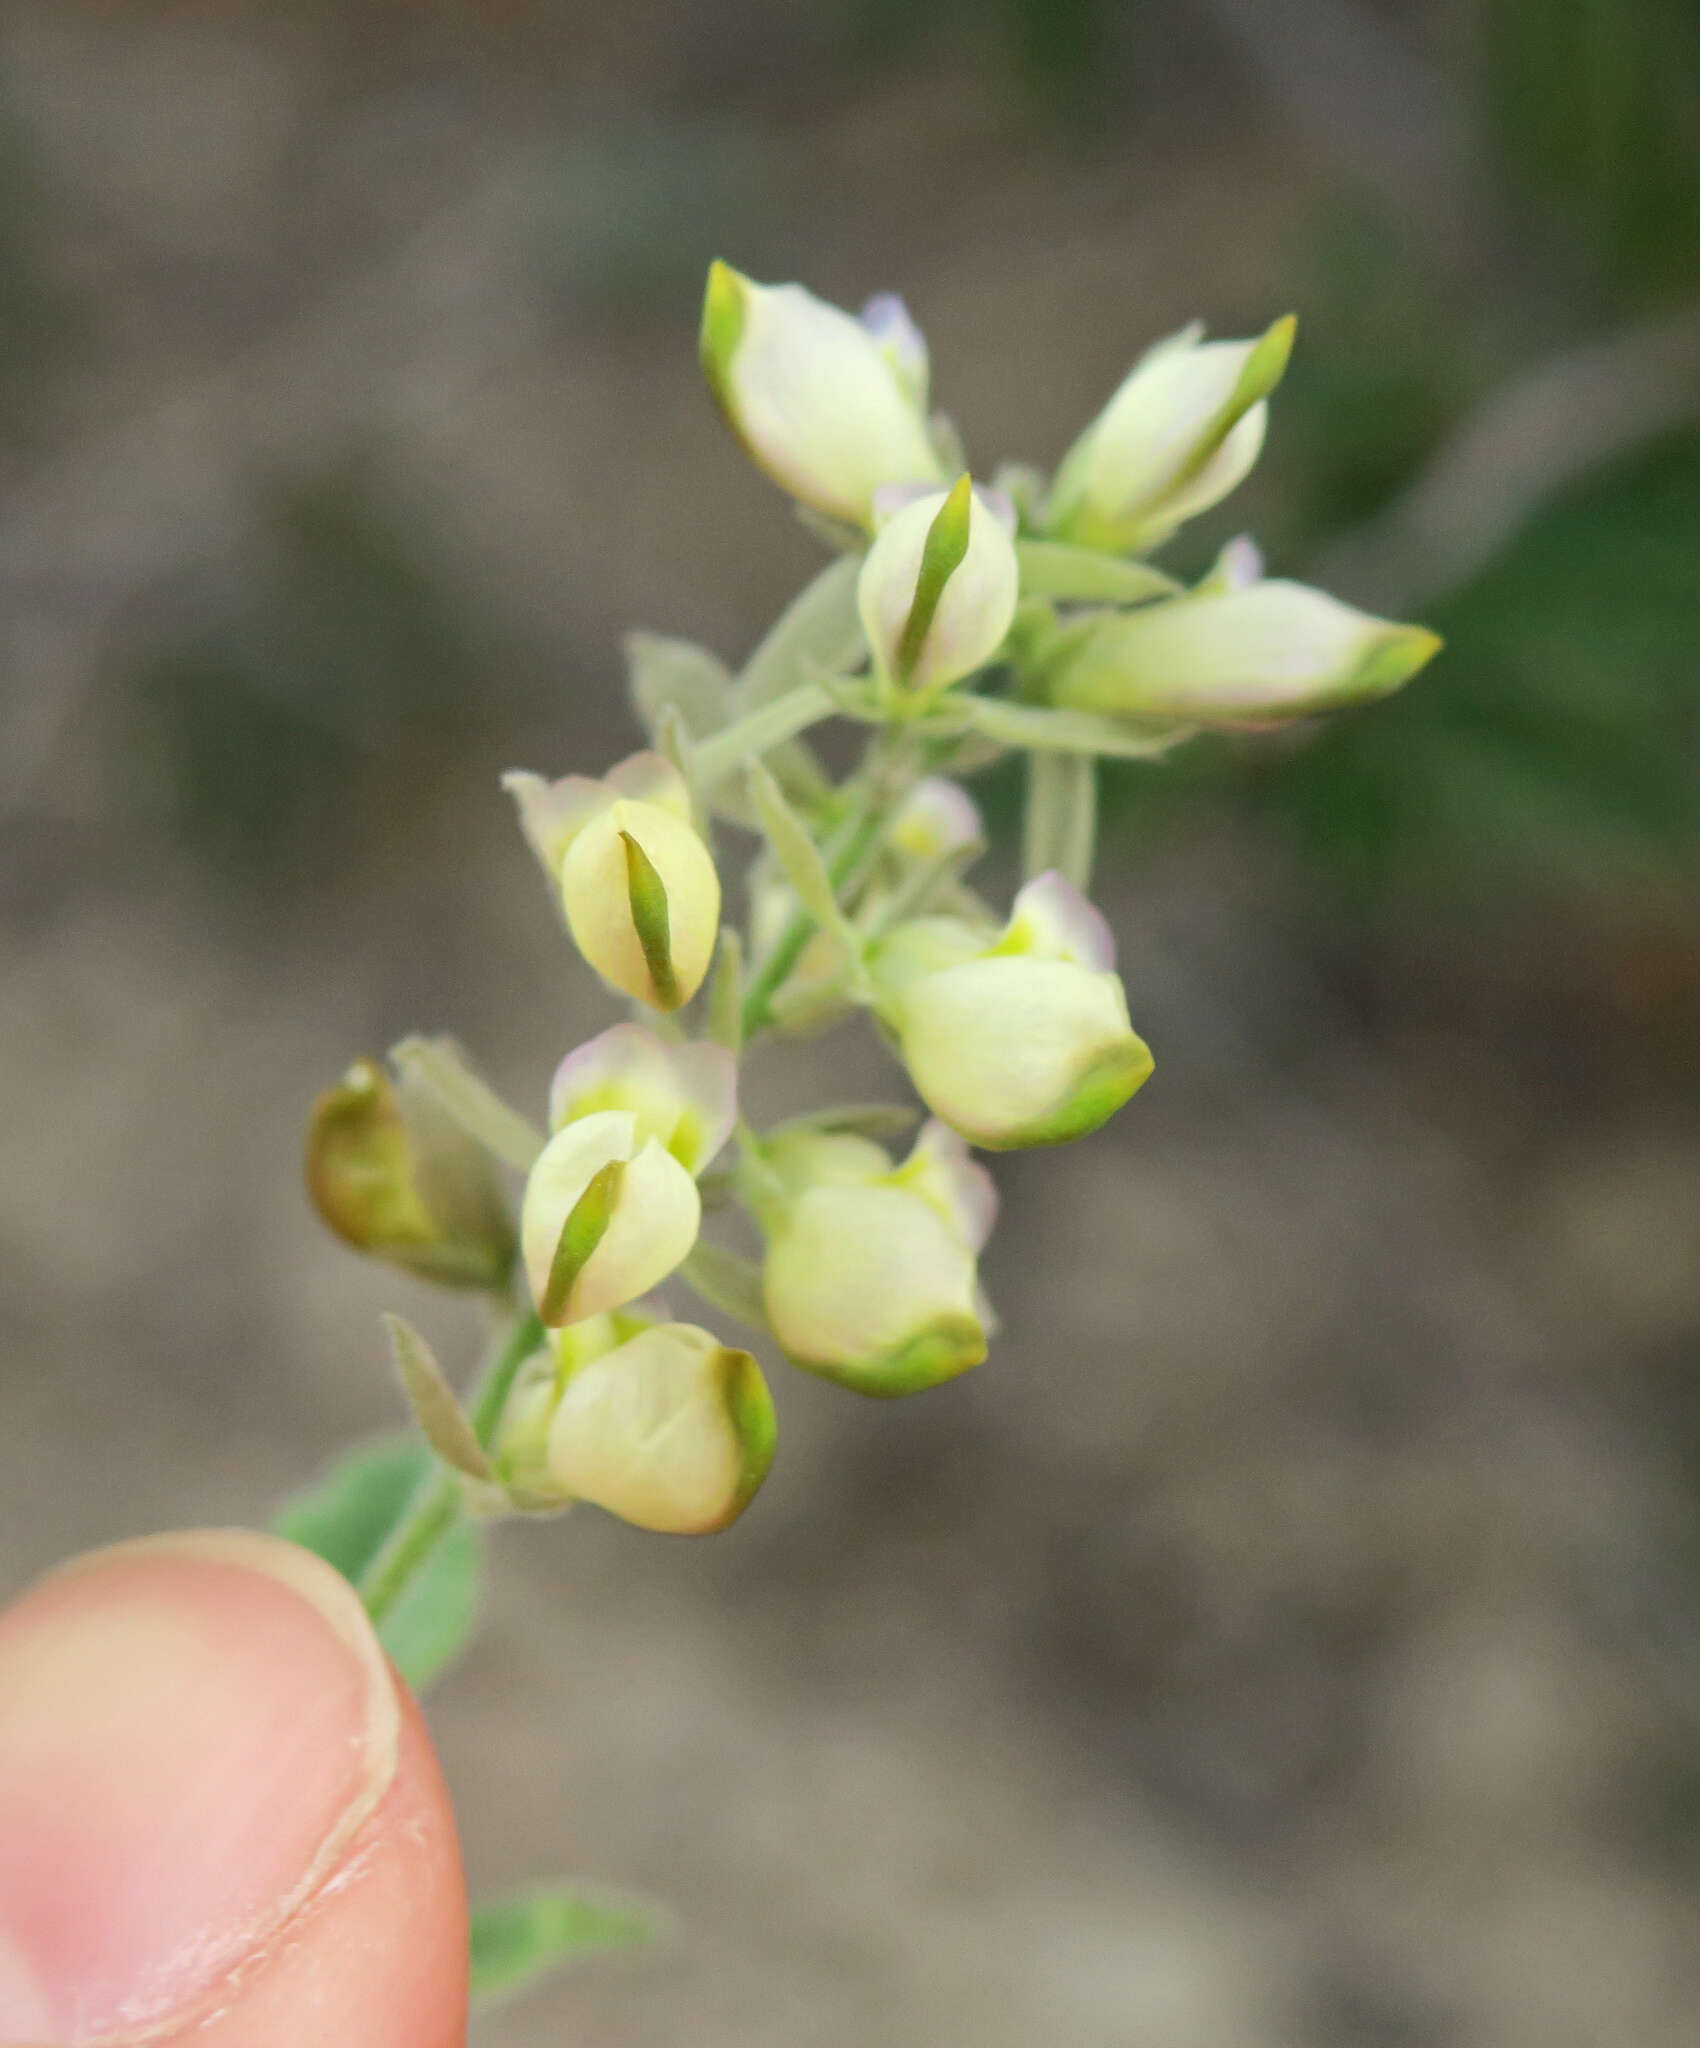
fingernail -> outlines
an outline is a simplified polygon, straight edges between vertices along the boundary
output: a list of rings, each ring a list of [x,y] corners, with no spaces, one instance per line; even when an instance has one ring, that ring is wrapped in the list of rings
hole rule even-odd
[[[94,1553],[47,1577],[0,1619],[0,2040],[115,2043],[186,2016],[323,1885],[382,1798],[395,1770],[400,1710],[383,1655],[352,1588],[328,1565],[295,1546],[244,1531],[211,1531],[149,1539]]]

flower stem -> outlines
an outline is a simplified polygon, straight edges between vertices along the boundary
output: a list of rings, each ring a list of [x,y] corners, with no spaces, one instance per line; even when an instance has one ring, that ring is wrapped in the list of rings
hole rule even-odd
[[[871,787],[868,802],[837,846],[827,854],[826,866],[833,888],[841,893],[858,875],[883,836],[896,806],[913,781],[917,763],[912,745],[894,744],[883,734],[875,741],[862,774]],[[768,1021],[770,1002],[791,973],[819,925],[807,908],[799,908],[753,975],[747,988],[742,1013],[742,1037],[746,1042]]]
[[[356,1586],[369,1615],[376,1624],[393,1608],[412,1580],[463,1517],[463,1495],[459,1478],[435,1460]],[[544,1328],[535,1312],[528,1312],[515,1322],[496,1351],[472,1395],[471,1420],[480,1445],[490,1448],[516,1375],[541,1342]]]

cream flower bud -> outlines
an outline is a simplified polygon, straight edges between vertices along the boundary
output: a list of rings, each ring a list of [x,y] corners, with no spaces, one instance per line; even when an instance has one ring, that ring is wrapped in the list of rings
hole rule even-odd
[[[1003,936],[990,940],[956,919],[927,919],[896,930],[870,963],[883,1014],[894,1033],[914,1085],[930,1109],[970,1142],[991,1150],[1059,1142],[1090,1133],[1126,1102],[1153,1070],[1150,1052],[1131,1027],[1123,987],[1113,971],[1113,941],[1101,916],[1060,876],[1048,873],[1021,890]]]
[[[1302,584],[1275,580],[1181,597],[1106,617],[1080,642],[1047,681],[1051,700],[1058,706],[1104,714],[1226,727],[1267,726],[1385,696],[1411,679],[1438,652],[1442,641],[1430,631],[1370,616]]]
[[[1275,323],[1258,341],[1205,342],[1199,329],[1188,329],[1151,349],[1064,458],[1052,489],[1045,520],[1048,531],[1081,545],[1134,553],[1157,545],[1182,523],[1226,497],[1246,477],[1261,451],[1266,425],[1266,398],[1282,377],[1291,349],[1295,323],[1290,316]]]
[[[981,1362],[986,1352],[985,1317],[977,1286],[975,1258],[996,1210],[990,1179],[950,1134],[930,1125],[905,1166],[894,1169],[881,1148],[864,1139],[812,1136],[777,1163],[789,1189],[788,1200],[772,1219],[763,1275],[764,1305],[775,1337],[791,1362],[863,1393],[888,1397],[931,1387]]]
[[[894,816],[888,838],[893,849],[912,862],[931,862],[985,839],[983,818],[975,801],[961,785],[941,776],[928,776],[917,782]]]
[[[521,1207],[521,1250],[539,1312],[546,1325],[566,1324],[618,1308],[648,1292],[679,1265],[695,1243],[702,1209],[693,1176],[654,1137],[642,1138],[632,1111],[607,1109],[570,1122],[548,1142],[532,1168]]]
[[[875,494],[884,485],[942,481],[942,466],[929,438],[925,416],[925,349],[908,318],[885,299],[871,302],[868,325],[795,285],[761,286],[717,260],[709,271],[699,348],[705,377],[733,429],[756,464],[800,502],[833,517],[866,526]]]
[[[395,1086],[378,1063],[364,1059],[351,1066],[339,1084],[319,1097],[312,1111],[306,1149],[306,1176],[312,1202],[327,1225],[352,1246],[438,1284],[474,1288],[502,1288],[516,1249],[514,1230],[488,1154],[442,1111],[431,1094],[407,1077]]]
[[[880,529],[864,561],[858,579],[858,607],[877,669],[906,688],[922,694],[947,687],[978,669],[996,653],[1010,629],[1019,593],[1019,568],[1011,535],[998,509],[974,489],[965,474],[949,492],[929,493],[905,503]]]
[[[549,1097],[549,1123],[555,1132],[581,1117],[607,1111],[630,1111],[635,1118],[638,1142],[655,1139],[694,1176],[704,1170],[729,1137],[736,1119],[737,1061],[726,1048],[707,1042],[667,1044],[635,1022],[616,1025],[568,1054],[555,1073]]]
[[[759,1488],[772,1462],[777,1428],[771,1397],[755,1359],[694,1326],[662,1322],[626,1339],[573,1370],[550,1423],[545,1457],[550,1480],[565,1493],[590,1502],[637,1526],[662,1533],[699,1534],[724,1528],[740,1514]]]

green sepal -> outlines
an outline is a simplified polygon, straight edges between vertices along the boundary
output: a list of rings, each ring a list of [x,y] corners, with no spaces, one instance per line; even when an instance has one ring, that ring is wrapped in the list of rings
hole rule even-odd
[[[564,1222],[551,1264],[547,1285],[538,1306],[545,1325],[557,1325],[564,1312],[573,1287],[606,1233],[618,1201],[626,1163],[613,1159],[592,1176]]]
[[[729,368],[743,334],[745,315],[744,279],[720,258],[711,263],[706,283],[699,336],[699,360],[706,381],[715,398],[730,417],[733,411],[728,384]]]
[[[919,567],[914,597],[897,647],[895,670],[897,680],[905,682],[914,668],[948,582],[965,558],[969,547],[972,513],[972,481],[965,472],[951,489],[929,526]]]
[[[417,1080],[462,1129],[496,1156],[523,1173],[528,1171],[545,1144],[540,1132],[499,1097],[470,1067],[452,1038],[410,1035],[393,1046],[390,1057],[400,1075]]]
[[[1096,1131],[1131,1098],[1151,1075],[1155,1064],[1149,1048],[1136,1034],[1113,1048],[1078,1075],[1061,1104],[1028,1126],[996,1137],[968,1133],[972,1143],[984,1150],[1007,1151],[1065,1143]]]
[[[427,1339],[399,1315],[386,1312],[380,1317],[398,1379],[420,1429],[438,1457],[469,1480],[493,1486],[496,1476]]]
[[[730,1508],[719,1526],[724,1527],[735,1521],[759,1490],[771,1468],[777,1444],[777,1416],[769,1388],[755,1358],[745,1351],[724,1346],[719,1353],[720,1393],[740,1450],[739,1475]]]
[[[669,909],[665,883],[632,833],[620,832],[625,852],[629,906],[634,926],[656,996],[657,1006],[668,1011],[679,1007],[681,999],[672,958]]]
[[[986,1333],[977,1318],[964,1313],[950,1313],[942,1316],[899,1347],[874,1360],[848,1365],[787,1354],[798,1368],[872,1398],[898,1398],[938,1386],[981,1363],[988,1353]]]

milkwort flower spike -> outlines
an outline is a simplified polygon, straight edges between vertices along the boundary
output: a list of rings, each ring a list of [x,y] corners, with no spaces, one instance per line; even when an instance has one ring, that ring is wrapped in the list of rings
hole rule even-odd
[[[717,1312],[770,1335],[795,1365],[868,1395],[895,1396],[944,1383],[985,1357],[992,1321],[977,1274],[996,1193],[970,1152],[1056,1143],[1094,1131],[1146,1081],[1152,1056],[1132,1024],[1107,923],[1087,900],[1100,758],[1156,759],[1201,727],[1268,727],[1397,689],[1437,651],[1436,637],[1265,575],[1255,546],[1235,540],[1192,590],[1139,557],[1235,488],[1255,462],[1293,338],[1289,319],[1254,340],[1211,342],[1193,327],[1150,350],[1067,454],[1054,480],[1005,465],[976,488],[929,407],[928,349],[899,300],[877,297],[856,318],[795,285],[762,286],[716,263],[705,294],[701,359],[712,390],[746,450],[841,547],[738,670],[690,643],[640,636],[628,644],[633,699],[655,744],[599,776],[507,776],[522,827],[580,952],[607,984],[662,1015],[612,1026],[562,1059],[550,1089],[546,1139],[440,1041],[405,1040],[386,1071],[362,1062],[315,1107],[307,1172],[320,1212],[348,1241],[426,1277],[510,1296],[516,1262],[538,1313],[519,1318],[465,1409],[420,1334],[391,1325],[397,1368],[421,1427],[472,1509],[548,1513],[585,1500],[644,1528],[691,1534],[726,1526],[759,1487],[774,1453],[773,1404],[755,1359],[651,1296],[675,1274]],[[739,1116],[739,1061],[766,1032],[808,1028],[870,1008],[932,1116],[901,1161],[879,1143],[914,1120],[889,1104],[809,1111],[762,1135]],[[1029,755],[1025,883],[1003,922],[964,880],[984,835],[961,778],[1010,751]],[[765,837],[749,876],[747,930],[720,932],[721,884],[700,819]],[[836,781],[804,734],[835,714],[872,729],[860,765]],[[704,1209],[742,1205],[760,1232],[763,1256],[698,1238]],[[491,1159],[526,1177],[517,1233],[492,1176]],[[700,1043],[680,1018],[719,956]],[[429,1550],[411,1506],[390,1537]],[[419,1512],[442,1513],[442,1472]]]

